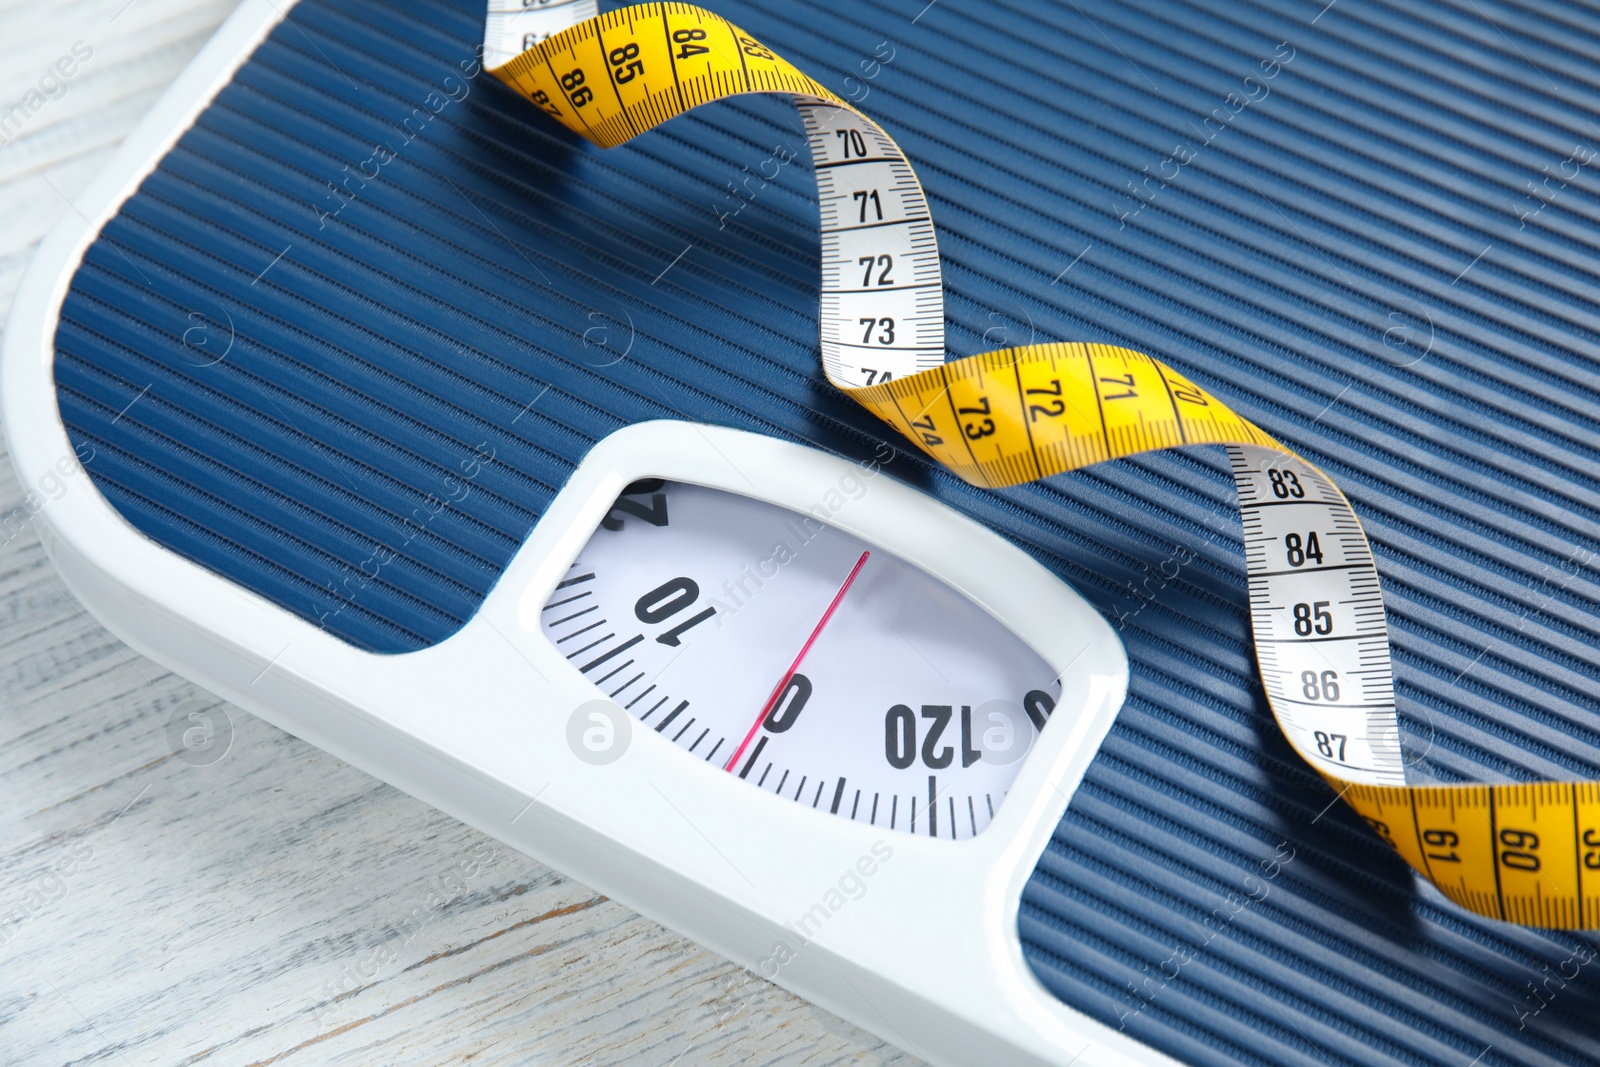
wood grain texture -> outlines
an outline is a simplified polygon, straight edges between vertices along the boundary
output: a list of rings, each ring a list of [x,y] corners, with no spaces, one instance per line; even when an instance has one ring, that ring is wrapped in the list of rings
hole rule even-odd
[[[915,1064],[915,1060],[551,870],[200,690],[116,641],[75,603],[30,528],[0,527],[0,1060],[7,1064],[729,1064]],[[94,53],[16,129],[0,132],[0,312],[5,315],[34,246],[233,6],[218,0],[0,1],[0,111],[25,98],[78,41]],[[175,734],[212,723],[207,764],[174,743]],[[0,517],[13,512],[24,497],[8,461],[0,462]]]

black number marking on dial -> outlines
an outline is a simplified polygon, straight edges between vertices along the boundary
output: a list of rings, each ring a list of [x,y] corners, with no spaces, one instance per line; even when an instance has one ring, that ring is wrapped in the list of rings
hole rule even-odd
[[[953,707],[949,705],[923,705],[921,709],[922,718],[930,720],[931,725],[924,736],[921,752],[923,763],[930,768],[937,770],[949,767],[954,759],[954,749],[948,745],[936,752],[935,748],[938,744],[953,715]]]
[[[665,493],[661,491],[666,483],[661,479],[643,479],[630,484],[624,489],[601,525],[606,531],[615,532],[622,530],[625,524],[622,518],[617,517],[618,512],[636,517],[656,527],[664,527],[669,524],[667,500]],[[648,503],[629,498],[640,496],[648,497]]]
[[[652,625],[662,623],[693,604],[699,595],[699,587],[693,580],[685,577],[671,579],[640,597],[635,604],[635,615],[641,622]],[[680,646],[683,633],[716,615],[715,606],[710,606],[656,637],[656,642],[672,647]]]
[[[768,714],[764,722],[764,728],[771,733],[783,733],[793,726],[813,693],[813,683],[804,675],[796,672],[790,679],[783,692]]]
[[[1049,716],[1054,709],[1055,701],[1049,694],[1041,690],[1032,690],[1024,697],[1023,706],[1037,732],[1042,730]]]
[[[916,715],[908,705],[896,704],[889,709],[885,722],[885,754],[888,763],[895,769],[907,769],[914,763],[917,755],[916,744]]]
[[[954,763],[956,748],[951,744],[940,744],[953,719],[958,718],[955,705],[921,705],[921,718],[927,721],[927,728],[918,747],[918,714],[907,704],[896,704],[887,711],[885,721],[885,758],[891,767],[901,770],[908,769],[920,759],[923,765],[932,770],[944,770]],[[975,743],[972,705],[960,705],[959,722],[961,766],[966,769],[983,758],[983,749]],[[1043,690],[1030,690],[1023,700],[1023,708],[1036,730],[1042,729],[1055,705],[1053,698]]]
[[[961,767],[966,768],[979,761],[982,757],[982,750],[973,746],[972,708],[968,705],[963,705],[961,709]]]

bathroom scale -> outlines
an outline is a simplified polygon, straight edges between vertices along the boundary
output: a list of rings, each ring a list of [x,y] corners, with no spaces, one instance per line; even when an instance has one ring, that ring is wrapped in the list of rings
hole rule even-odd
[[[40,537],[76,596],[127,643],[202,685],[934,1064],[1583,1064],[1600,1059],[1600,785],[1595,271],[1600,218],[1592,194],[1600,14],[1581,5],[1183,2],[681,3],[245,0],[44,245],[17,296],[0,367],[7,439]]]

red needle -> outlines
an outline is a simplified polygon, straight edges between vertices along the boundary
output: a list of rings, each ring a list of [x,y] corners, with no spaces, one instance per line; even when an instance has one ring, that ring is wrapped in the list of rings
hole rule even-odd
[[[731,771],[750,743],[767,716],[772,710],[800,666],[803,660],[832,616],[869,557],[871,551],[864,551],[840,587],[785,674],[779,682],[737,749],[725,765],[725,770]]]

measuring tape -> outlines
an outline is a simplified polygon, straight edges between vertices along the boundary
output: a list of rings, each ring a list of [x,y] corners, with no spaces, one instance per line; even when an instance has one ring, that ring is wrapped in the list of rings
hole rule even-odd
[[[1081,343],[1031,345],[945,363],[942,283],[936,237],[922,187],[899,147],[877,124],[724,18],[686,3],[649,3],[595,16],[595,0],[493,0],[486,60],[492,72],[564,126],[601,147],[614,147],[698,105],[744,93],[786,93],[797,99],[815,169],[821,217],[820,343],[828,380],[970,483],[987,488],[1006,487],[1141,452],[1202,445],[1226,447],[1242,510],[1253,634],[1264,687],[1275,717],[1294,748],[1408,862],[1452,900],[1480,915],[1558,929],[1600,927],[1600,783],[1407,787],[1400,747],[1385,613],[1371,549],[1349,501],[1327,476],[1168,366],[1127,348]]]

